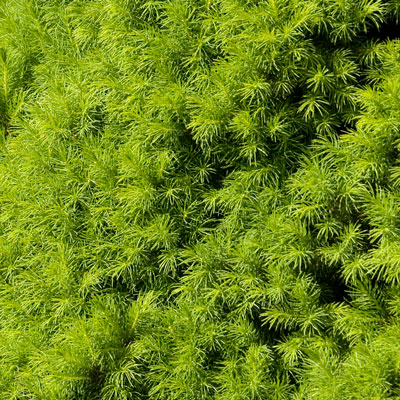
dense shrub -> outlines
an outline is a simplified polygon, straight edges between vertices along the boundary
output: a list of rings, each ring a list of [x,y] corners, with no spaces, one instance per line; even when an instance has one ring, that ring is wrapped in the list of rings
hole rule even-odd
[[[399,399],[400,393],[400,44],[395,35],[400,9],[399,0],[0,0],[0,398],[5,400],[132,399],[298,400]]]

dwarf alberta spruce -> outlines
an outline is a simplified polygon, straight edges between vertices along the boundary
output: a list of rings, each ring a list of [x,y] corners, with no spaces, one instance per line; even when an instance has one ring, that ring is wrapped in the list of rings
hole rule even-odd
[[[0,399],[9,400],[203,400],[368,400],[400,399],[400,41],[395,38],[400,10],[400,0],[67,0],[0,0]]]

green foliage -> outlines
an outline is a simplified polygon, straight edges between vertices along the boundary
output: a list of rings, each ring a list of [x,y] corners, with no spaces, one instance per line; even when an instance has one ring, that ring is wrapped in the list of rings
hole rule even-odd
[[[89,0],[0,0],[0,399],[91,400],[182,400],[213,399],[217,400],[400,399],[399,371],[400,363],[400,42],[386,33],[397,27],[400,12],[399,0],[214,0]]]

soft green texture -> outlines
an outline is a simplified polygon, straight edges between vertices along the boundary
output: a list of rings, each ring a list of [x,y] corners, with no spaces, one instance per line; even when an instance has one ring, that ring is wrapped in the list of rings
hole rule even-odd
[[[0,399],[7,400],[257,400],[400,400],[400,41],[386,38],[384,32],[397,27],[400,0],[91,0],[0,0]]]

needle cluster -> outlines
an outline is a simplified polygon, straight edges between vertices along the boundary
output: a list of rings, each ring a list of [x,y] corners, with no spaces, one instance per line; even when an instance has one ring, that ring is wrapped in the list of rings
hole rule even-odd
[[[345,400],[400,399],[400,43],[393,35],[400,15],[400,0],[0,0],[0,399],[9,400]]]

